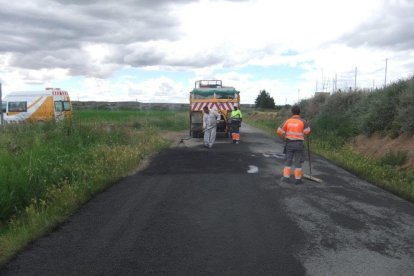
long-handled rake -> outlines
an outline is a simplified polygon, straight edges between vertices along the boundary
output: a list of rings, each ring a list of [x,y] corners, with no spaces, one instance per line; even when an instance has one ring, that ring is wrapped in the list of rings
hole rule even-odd
[[[184,141],[192,139],[192,138],[190,135],[189,137],[181,138],[181,139],[178,144],[178,146],[182,145],[186,146],[185,145]]]
[[[304,174],[303,177],[309,180],[314,181],[319,183],[323,183],[323,180],[320,179],[313,176],[312,175],[312,166],[311,162],[310,145],[310,136],[308,136],[307,139],[307,147],[309,163],[309,176],[308,174]]]

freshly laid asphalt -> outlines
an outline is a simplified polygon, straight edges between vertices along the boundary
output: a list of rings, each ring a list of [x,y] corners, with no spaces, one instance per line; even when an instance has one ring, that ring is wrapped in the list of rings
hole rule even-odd
[[[186,140],[177,146],[163,151],[153,159],[147,168],[122,180],[94,198],[52,233],[34,242],[1,270],[0,275],[414,275],[414,205],[364,181],[320,157],[312,156],[312,171],[314,176],[324,180],[323,184],[307,181],[301,185],[279,182],[283,166],[282,144],[275,138],[245,124],[241,129],[242,142],[236,146],[226,139],[219,139],[212,149],[203,149],[201,139]],[[303,169],[308,172],[308,162]]]

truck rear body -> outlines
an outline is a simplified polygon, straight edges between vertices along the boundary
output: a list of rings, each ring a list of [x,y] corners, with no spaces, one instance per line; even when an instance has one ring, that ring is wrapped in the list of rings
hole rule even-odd
[[[203,117],[203,109],[206,105],[211,110],[215,110],[222,116],[217,126],[217,133],[226,136],[228,136],[230,129],[230,113],[234,110],[234,106],[240,106],[240,92],[233,87],[222,87],[222,80],[201,80],[195,82],[195,88],[190,93],[190,135],[195,138],[199,138],[203,136],[203,131],[202,127],[203,123],[202,119]]]

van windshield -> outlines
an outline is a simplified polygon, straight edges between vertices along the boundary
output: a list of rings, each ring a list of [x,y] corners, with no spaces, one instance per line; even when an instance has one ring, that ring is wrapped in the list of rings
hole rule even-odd
[[[27,102],[23,101],[19,102],[8,102],[8,112],[26,112],[27,110]]]
[[[71,111],[71,105],[69,101],[64,101],[63,104],[63,110],[66,111]]]
[[[55,112],[62,112],[63,110],[63,106],[61,101],[56,101],[54,102],[55,108]]]

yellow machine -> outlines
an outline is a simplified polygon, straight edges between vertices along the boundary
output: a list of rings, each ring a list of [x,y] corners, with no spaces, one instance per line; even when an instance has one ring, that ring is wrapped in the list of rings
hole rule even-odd
[[[230,129],[230,115],[235,106],[240,107],[240,92],[233,87],[224,87],[221,80],[200,80],[195,82],[195,87],[190,93],[190,136],[196,138],[202,137],[203,135],[202,129],[203,107],[206,106],[211,110],[215,110],[221,115],[221,119],[217,126],[217,134],[223,134],[228,137]]]
[[[72,116],[72,106],[68,92],[62,90],[58,88],[46,88],[46,91],[35,91],[13,92],[9,93],[2,101],[2,110],[4,114],[4,123],[11,123],[27,121],[38,121],[59,120]]]

